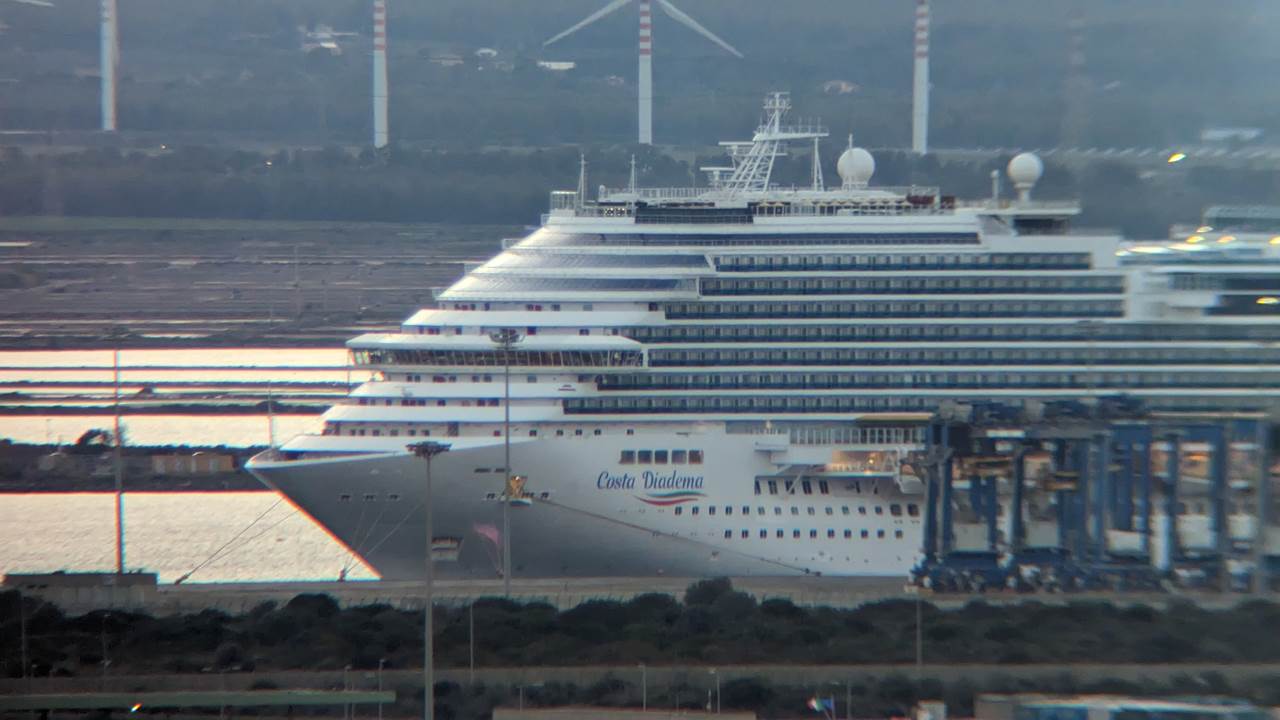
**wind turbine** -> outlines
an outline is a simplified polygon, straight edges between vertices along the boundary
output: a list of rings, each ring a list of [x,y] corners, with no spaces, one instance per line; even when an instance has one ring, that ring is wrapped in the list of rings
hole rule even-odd
[[[609,15],[634,1],[638,2],[639,10],[638,111],[639,144],[652,145],[652,43],[651,0],[614,0],[569,28],[544,42],[544,48]],[[671,18],[691,29],[738,58],[742,58],[743,54],[666,0],[657,0],[659,7]]]

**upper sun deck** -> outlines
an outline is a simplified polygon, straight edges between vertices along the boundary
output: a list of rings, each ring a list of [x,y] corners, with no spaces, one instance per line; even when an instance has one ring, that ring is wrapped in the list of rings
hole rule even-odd
[[[625,188],[599,187],[594,199],[588,198],[585,158],[581,167],[577,191],[553,191],[543,225],[580,225],[585,222],[612,225],[745,225],[793,221],[802,223],[817,219],[857,223],[856,218],[955,218],[994,217],[1022,231],[1045,233],[1065,230],[1069,220],[1081,211],[1076,201],[1033,201],[1029,195],[1043,168],[1035,155],[1021,154],[1009,164],[1009,177],[1017,191],[1017,200],[1000,199],[998,179],[991,199],[974,202],[960,201],[932,186],[870,187],[876,161],[869,152],[850,143],[837,162],[840,186],[825,186],[818,141],[829,134],[819,125],[784,125],[791,104],[786,93],[772,93],[765,102],[765,119],[749,142],[720,143],[729,150],[730,165],[701,168],[708,175],[706,187],[638,187],[633,158],[630,184]],[[773,183],[773,165],[791,143],[812,142],[812,174],[809,185],[784,187]]]

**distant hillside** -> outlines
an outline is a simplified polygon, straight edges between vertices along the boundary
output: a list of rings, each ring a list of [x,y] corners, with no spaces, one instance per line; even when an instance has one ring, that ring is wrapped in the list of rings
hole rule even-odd
[[[234,135],[257,139],[316,138],[319,142],[360,143],[368,136],[370,2],[366,0],[131,0],[121,3],[121,128]],[[625,9],[546,50],[541,42],[606,3],[602,0],[434,0],[430,3],[389,0],[393,134],[401,140],[441,146],[627,142],[634,136],[635,9]],[[768,89],[790,89],[800,111],[874,146],[904,145],[908,138],[913,3],[908,0],[681,0],[676,4],[744,52],[738,61],[655,10],[656,138],[665,144],[703,143],[748,132],[760,96]],[[1077,0],[1087,67],[1074,113],[1084,119],[1074,139],[1086,145],[1164,145],[1192,140],[1205,125],[1256,125],[1280,137],[1280,115],[1272,80],[1280,69],[1280,44],[1273,43],[1280,7],[1266,0],[1125,2]],[[1074,4],[1002,0],[934,0],[934,143],[941,145],[1047,146],[1059,143],[1067,110],[1068,19]],[[93,128],[97,122],[97,16],[91,4],[67,2],[53,9],[6,3],[0,17],[9,27],[0,39],[0,129]],[[357,32],[339,56],[304,54],[299,25]],[[574,60],[576,69],[556,74],[535,66],[538,59]],[[857,90],[845,95],[824,95],[822,84],[844,80]],[[462,65],[441,66],[440,55],[457,55]],[[483,46],[499,52],[486,61],[473,53]]]

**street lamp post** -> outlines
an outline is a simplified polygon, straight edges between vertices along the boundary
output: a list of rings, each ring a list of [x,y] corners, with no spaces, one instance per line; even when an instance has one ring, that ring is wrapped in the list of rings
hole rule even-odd
[[[504,328],[491,334],[490,339],[502,350],[504,371],[504,496],[511,484],[510,435],[510,364],[511,350],[521,339],[519,332],[512,328]],[[504,497],[502,507],[502,546],[504,596],[509,599],[511,595],[510,497]]]
[[[387,661],[385,658],[380,658],[378,665],[377,686],[380,693],[383,689],[383,669]],[[377,708],[377,716],[378,720],[382,720],[383,716],[383,704],[380,699]]]
[[[710,668],[709,673],[715,678],[715,710],[716,714],[720,714],[721,710],[721,692],[720,677],[716,668]]]
[[[434,685],[432,613],[433,607],[433,568],[432,545],[433,535],[432,458],[449,450],[450,444],[431,441],[408,444],[408,450],[417,457],[425,460],[425,539],[426,545],[424,575],[424,693],[424,720],[431,720],[434,714]]]
[[[349,679],[349,674],[352,667],[349,663],[343,670],[343,692],[351,692],[351,687]],[[349,719],[352,714],[352,707],[350,703],[344,703],[343,708],[344,712],[343,719]]]
[[[647,712],[647,668],[644,663],[640,663],[638,666],[641,672],[642,680],[642,710]]]

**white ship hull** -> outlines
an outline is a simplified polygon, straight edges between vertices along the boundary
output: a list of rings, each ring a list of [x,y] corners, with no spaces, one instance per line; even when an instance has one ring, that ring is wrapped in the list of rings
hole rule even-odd
[[[512,443],[512,471],[528,477],[529,504],[509,506],[513,576],[526,577],[825,575],[905,576],[916,561],[922,530],[922,512],[910,517],[905,509],[922,498],[902,494],[892,479],[827,479],[828,494],[821,494],[814,480],[807,496],[796,481],[793,493],[768,494],[766,481],[756,495],[756,477],[777,476],[789,469],[769,459],[779,451],[759,449],[759,436],[710,433],[537,439]],[[422,577],[425,551],[424,508],[425,462],[406,453],[275,462],[261,455],[249,464],[253,474],[285,495],[386,580]],[[434,531],[438,574],[444,577],[492,578],[501,576],[502,478],[503,444],[497,439],[485,444],[464,443],[433,460]],[[705,450],[705,462],[699,465],[619,465],[623,448],[694,447]]]

